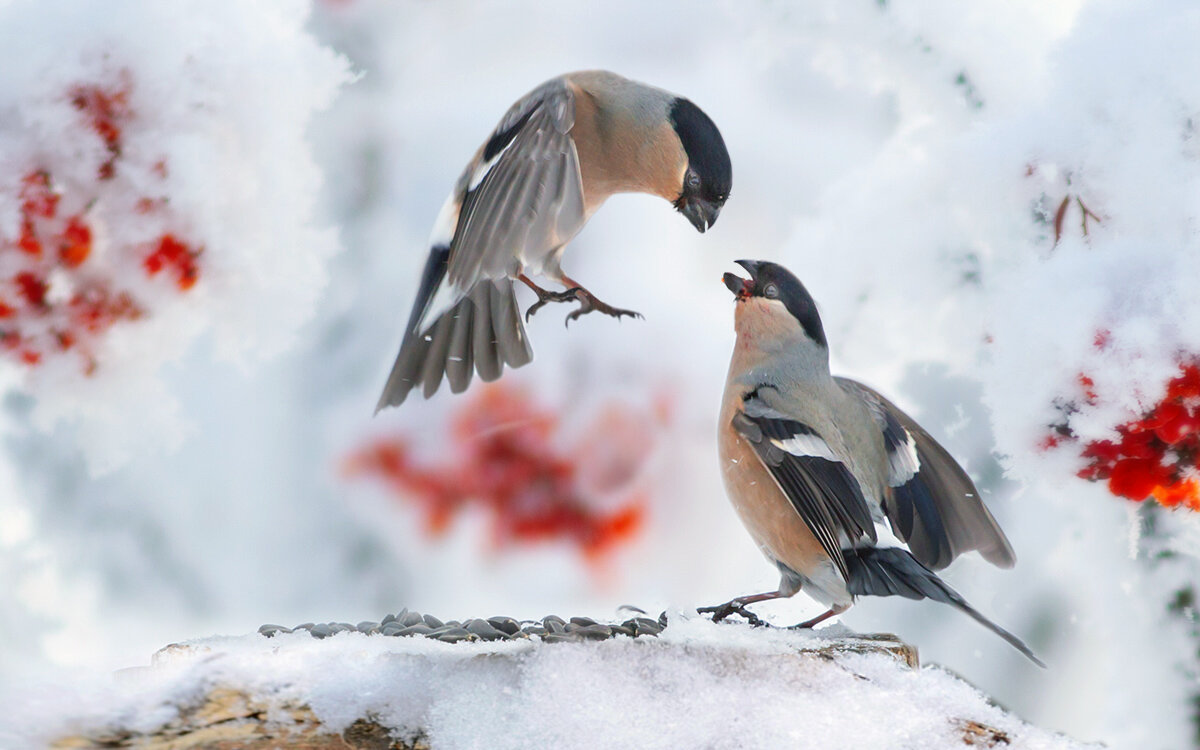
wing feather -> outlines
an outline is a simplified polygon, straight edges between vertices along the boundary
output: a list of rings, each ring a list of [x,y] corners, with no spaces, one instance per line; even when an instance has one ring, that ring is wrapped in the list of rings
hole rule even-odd
[[[762,402],[754,391],[743,400],[743,409],[733,418],[733,426],[754,448],[757,455],[843,576],[849,576],[843,547],[853,547],[862,539],[876,540],[875,531],[868,505],[861,488],[848,467],[835,457],[835,453],[814,429],[774,409]]]
[[[988,561],[1001,567],[1011,567],[1015,562],[1015,555],[1004,533],[983,503],[972,481],[955,459],[934,438],[898,407],[869,387],[847,378],[835,378],[842,387],[862,397],[883,431],[889,460],[890,502],[884,502],[885,510],[898,537],[907,543],[912,554],[923,564],[935,570],[943,568],[964,552],[977,549]]]
[[[563,79],[555,79],[534,90],[510,109],[479,156],[459,183],[463,191],[462,206],[452,243],[446,279],[458,289],[467,290],[482,278],[499,278],[509,274],[519,265],[539,270],[546,257],[576,234],[584,223],[583,191],[578,155],[569,133],[574,123],[574,101],[572,91]]]

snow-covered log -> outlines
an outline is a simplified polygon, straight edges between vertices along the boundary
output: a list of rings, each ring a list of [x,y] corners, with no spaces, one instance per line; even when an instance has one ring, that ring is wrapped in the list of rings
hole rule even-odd
[[[526,637],[446,643],[434,639],[345,632],[319,639],[302,630],[274,635],[208,638],[170,646],[155,654],[152,665],[119,672],[110,688],[79,707],[70,725],[53,727],[46,739],[57,747],[222,748],[306,747],[311,748],[793,747],[1076,748],[1084,745],[1029,725],[991,704],[983,694],[939,668],[918,668],[916,649],[889,635],[859,636],[839,627],[814,634],[675,618],[659,635],[555,642]]]

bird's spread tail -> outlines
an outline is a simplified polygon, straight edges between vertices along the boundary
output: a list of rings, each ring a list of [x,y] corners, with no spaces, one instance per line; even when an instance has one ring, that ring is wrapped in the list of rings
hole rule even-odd
[[[911,599],[928,599],[949,604],[961,610],[1002,638],[1036,664],[1044,668],[1045,664],[1033,654],[1027,645],[1014,635],[991,621],[968,604],[959,594],[905,550],[898,548],[865,548],[848,553],[846,558],[849,575],[848,590],[852,595],[901,596]]]
[[[427,264],[401,347],[375,410],[403,403],[411,390],[420,386],[426,399],[439,389],[444,374],[454,394],[465,390],[475,371],[485,382],[499,378],[505,364],[515,369],[531,361],[532,355],[518,308],[512,281],[505,279],[480,281],[432,323],[421,325],[423,317],[445,272],[446,250],[434,247]]]

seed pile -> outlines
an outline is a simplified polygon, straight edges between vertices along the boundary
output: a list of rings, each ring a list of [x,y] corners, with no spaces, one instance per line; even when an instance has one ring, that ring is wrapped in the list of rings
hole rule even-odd
[[[572,617],[568,620],[551,614],[540,620],[519,620],[502,616],[472,619],[443,621],[433,616],[404,609],[394,615],[388,614],[380,622],[364,621],[355,625],[348,623],[303,623],[292,628],[273,624],[264,624],[257,631],[266,637],[303,630],[315,638],[321,639],[345,632],[357,632],[369,635],[398,636],[421,636],[449,643],[477,641],[498,641],[537,638],[545,642],[578,642],[588,640],[603,640],[619,635],[634,637],[659,635],[667,623],[665,610],[657,619],[634,617],[617,624],[604,624],[587,617]]]

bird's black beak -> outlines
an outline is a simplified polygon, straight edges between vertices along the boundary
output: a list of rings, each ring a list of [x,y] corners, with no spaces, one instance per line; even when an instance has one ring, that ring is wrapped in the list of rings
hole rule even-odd
[[[748,279],[744,279],[732,273],[727,272],[723,276],[723,281],[727,288],[736,296],[740,299],[746,294],[746,286],[753,283]]]
[[[756,261],[744,260],[734,261],[744,267],[750,274],[752,278],[744,279],[732,273],[724,273],[723,281],[728,289],[740,300],[753,295],[755,286],[756,276],[760,263]]]
[[[763,263],[762,261],[757,261],[745,259],[734,261],[736,263],[744,268],[750,273],[752,282],[757,280],[757,275]]]
[[[699,232],[703,233],[715,223],[721,210],[721,206],[710,203],[698,197],[692,197],[685,200],[679,209],[689,221]]]

